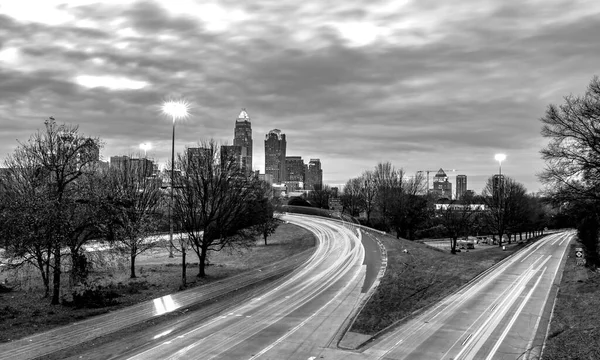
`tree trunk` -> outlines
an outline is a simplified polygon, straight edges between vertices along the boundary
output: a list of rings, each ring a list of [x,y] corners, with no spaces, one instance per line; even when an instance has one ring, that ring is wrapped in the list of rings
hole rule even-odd
[[[457,237],[458,236],[453,236],[455,237],[452,237],[450,241],[451,241],[451,252],[452,254],[456,254]]]
[[[200,254],[199,262],[198,267],[199,265],[199,272],[197,276],[197,277],[202,278],[203,278],[206,276],[205,272],[205,268],[206,252],[203,248]]]
[[[264,241],[264,245],[267,246],[267,236],[266,231],[264,234],[263,232]]]
[[[135,263],[136,255],[134,251],[132,249],[130,256],[130,278],[136,278],[135,267]]]
[[[54,251],[54,258],[53,281],[53,291],[51,303],[53,305],[58,305],[60,302],[60,287],[61,265],[61,252],[60,254],[61,248],[60,243],[55,245],[56,247]]]
[[[498,233],[499,237],[498,241],[499,247],[502,247],[503,245],[503,236],[504,234],[500,232]]]
[[[184,242],[182,240],[181,244],[182,250],[182,275],[181,273],[182,278],[182,282],[181,286],[182,288],[186,288],[187,287],[186,274],[186,251]]]

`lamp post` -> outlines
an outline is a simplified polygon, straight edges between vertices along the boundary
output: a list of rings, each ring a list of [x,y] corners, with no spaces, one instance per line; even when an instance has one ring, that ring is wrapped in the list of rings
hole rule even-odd
[[[172,258],[173,256],[173,213],[172,211],[174,199],[174,155],[175,133],[175,125],[177,119],[184,118],[188,115],[189,104],[182,100],[171,100],[163,103],[161,108],[162,112],[172,118],[172,131],[171,166],[171,178],[170,201],[169,212],[170,236],[169,257]]]
[[[151,144],[149,143],[141,143],[139,146],[140,149],[144,151],[144,158],[146,158],[147,154],[147,149],[148,151],[151,147]]]
[[[500,223],[504,220],[502,220],[503,195],[503,184],[504,182],[502,177],[501,166],[502,161],[506,160],[506,155],[501,153],[495,155],[495,160],[499,162],[499,172],[498,183],[499,203],[499,207],[498,211],[499,211],[498,217],[499,223],[499,227],[503,225]],[[502,244],[502,240],[500,233],[499,235],[500,239],[499,240],[499,244]]]

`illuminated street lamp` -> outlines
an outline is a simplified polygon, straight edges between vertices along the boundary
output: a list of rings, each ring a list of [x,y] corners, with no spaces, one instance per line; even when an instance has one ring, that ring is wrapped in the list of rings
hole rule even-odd
[[[506,159],[506,155],[500,153],[495,155],[495,160],[499,162],[499,175],[501,175],[501,163]]]
[[[173,251],[172,247],[173,241],[173,216],[172,212],[174,197],[174,155],[175,133],[175,126],[176,120],[184,118],[188,116],[189,103],[183,100],[171,100],[163,103],[161,108],[162,112],[172,118],[172,143],[171,166],[171,178],[170,201],[169,212],[170,232],[170,236],[169,257],[173,258]]]
[[[151,144],[149,143],[143,143],[139,145],[139,148],[144,151],[144,156],[146,159],[147,155],[147,150],[150,150],[151,148]]]

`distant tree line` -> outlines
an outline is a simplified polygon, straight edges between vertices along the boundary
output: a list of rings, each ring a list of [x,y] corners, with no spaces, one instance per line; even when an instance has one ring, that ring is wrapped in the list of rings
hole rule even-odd
[[[198,277],[206,276],[205,268],[209,253],[227,248],[252,246],[256,236],[263,236],[266,245],[266,238],[273,233],[278,223],[273,216],[274,209],[269,199],[269,187],[255,177],[245,174],[234,157],[222,156],[216,143],[211,141],[204,144],[206,157],[191,159],[181,154],[177,160],[178,175],[173,182],[175,189],[172,209],[168,190],[163,189],[159,180],[134,167],[107,167],[97,161],[102,144],[100,139],[85,136],[74,126],[57,123],[54,118],[49,118],[42,129],[33,134],[27,142],[20,143],[5,162],[6,168],[0,176],[0,247],[9,267],[18,267],[29,264],[36,268],[44,286],[45,297],[50,297],[52,304],[60,304],[62,273],[68,272],[72,286],[85,284],[90,267],[86,255],[86,247],[101,243],[108,243],[111,249],[128,257],[130,264],[130,278],[136,278],[135,261],[137,256],[151,248],[166,245],[152,236],[169,227],[168,213],[172,213],[177,232],[183,233],[173,245],[184,254],[190,247],[199,259]],[[182,256],[182,286],[186,286],[185,271],[185,256]]]
[[[565,96],[563,105],[549,105],[544,116],[540,119],[543,125],[541,133],[550,142],[541,150],[541,154],[546,163],[546,167],[539,177],[546,186],[546,192],[551,203],[560,210],[556,215],[556,220],[561,222],[564,226],[576,227],[587,260],[586,265],[593,268],[600,266],[600,257],[598,244],[600,225],[600,79],[595,75],[583,96]]]
[[[472,235],[491,234],[497,236],[498,245],[502,246],[502,239],[506,236],[509,243],[526,234],[530,236],[543,232],[544,228],[550,226],[549,217],[554,210],[544,202],[542,197],[527,193],[525,187],[510,177],[504,177],[502,181],[495,183],[493,178],[489,178],[481,195],[467,194],[460,199],[447,199],[438,203],[436,196],[427,192],[425,179],[421,173],[408,177],[403,170],[395,168],[390,162],[378,163],[373,170],[366,171],[358,177],[348,180],[340,197],[344,213],[360,218],[364,224],[386,231],[395,233],[398,238],[403,237],[411,240],[423,238],[447,237],[451,238],[451,252],[456,252],[457,238]]]

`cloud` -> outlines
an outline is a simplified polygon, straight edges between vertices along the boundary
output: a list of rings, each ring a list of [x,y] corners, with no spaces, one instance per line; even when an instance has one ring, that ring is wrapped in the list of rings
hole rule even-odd
[[[106,142],[104,157],[130,152],[143,142],[153,142],[152,156],[164,162],[170,153],[170,120],[159,114],[160,103],[170,97],[182,96],[194,103],[189,120],[177,124],[177,148],[213,137],[231,142],[235,118],[242,107],[247,108],[253,122],[255,164],[262,168],[264,134],[276,127],[288,134],[289,154],[322,158],[325,181],[341,183],[386,159],[410,172],[426,168],[458,168],[473,176],[475,191],[484,186],[481,179],[495,171],[493,153],[503,151],[509,155],[505,166],[532,191],[540,187],[531,170],[543,167],[538,152],[542,143],[539,120],[549,102],[561,102],[564,95],[582,93],[597,69],[600,6],[593,1],[527,1],[516,4],[490,0],[447,3],[436,1],[413,1],[341,2],[333,5],[315,1],[198,2],[183,0],[175,7],[164,1],[109,1],[96,4],[75,2],[59,6],[48,0],[48,20],[11,7],[0,18],[0,153],[7,154],[16,146],[15,138],[25,139],[41,125],[44,117],[53,115],[60,121],[78,123],[84,133],[102,137]]]

